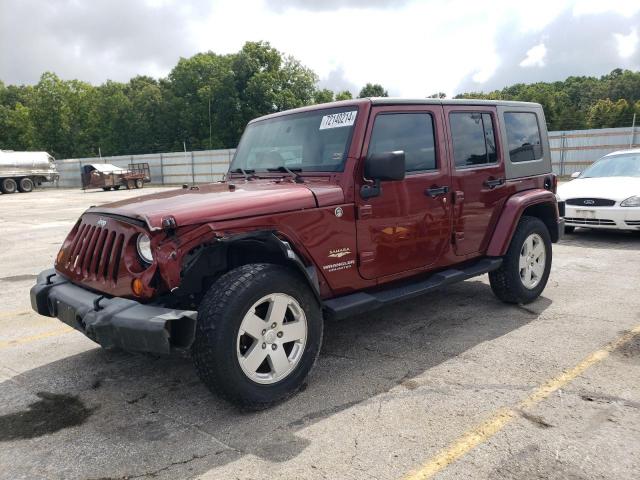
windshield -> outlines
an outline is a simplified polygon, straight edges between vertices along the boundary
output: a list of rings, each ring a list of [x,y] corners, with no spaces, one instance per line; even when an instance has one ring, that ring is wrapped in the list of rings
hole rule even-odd
[[[611,177],[640,177],[640,152],[636,153],[623,154],[603,157],[588,168],[580,175],[580,178]]]
[[[283,170],[282,168],[305,172],[317,171],[328,172],[342,171],[349,147],[358,107],[352,106],[317,110],[296,114],[292,114],[256,122],[248,125],[242,137],[229,171],[261,172]]]

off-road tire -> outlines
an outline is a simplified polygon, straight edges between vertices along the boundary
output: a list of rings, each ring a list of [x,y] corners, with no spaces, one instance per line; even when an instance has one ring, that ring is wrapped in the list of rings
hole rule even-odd
[[[552,262],[552,247],[550,235],[546,225],[537,217],[523,216],[520,221],[512,238],[510,245],[500,268],[489,273],[490,284],[493,292],[499,299],[506,303],[519,304],[526,304],[535,300],[542,292],[547,284]],[[519,258],[524,241],[533,233],[537,233],[542,239],[546,250],[545,259],[545,268],[540,282],[532,289],[525,287],[520,277]]]
[[[0,191],[5,194],[9,194],[14,193],[16,192],[18,187],[17,183],[14,179],[10,178],[6,178],[1,181],[0,182]]]
[[[135,187],[136,189],[140,189],[143,188],[144,184],[143,180],[141,179],[136,179],[135,182]]]
[[[289,397],[300,389],[316,361],[321,347],[323,331],[323,320],[320,306],[315,296],[299,273],[280,265],[270,264],[248,264],[227,272],[216,281],[205,295],[199,307],[195,339],[192,354],[196,370],[200,378],[211,391],[243,409],[250,410],[264,409]],[[293,297],[304,311],[307,324],[307,337],[304,351],[295,369],[280,381],[270,384],[260,384],[253,381],[243,372],[237,357],[237,336],[242,321],[249,307],[267,294],[282,293]]]
[[[570,234],[574,233],[575,229],[575,227],[573,226],[565,226],[564,229],[564,233],[566,234]]]
[[[18,189],[20,192],[27,193],[32,192],[34,188],[34,182],[30,179],[32,178],[25,177],[21,178],[18,184]]]

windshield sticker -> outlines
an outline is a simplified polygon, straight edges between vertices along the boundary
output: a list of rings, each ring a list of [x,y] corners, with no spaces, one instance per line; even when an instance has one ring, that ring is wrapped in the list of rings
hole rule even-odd
[[[352,126],[354,124],[357,112],[358,111],[350,111],[348,112],[344,112],[328,115],[323,116],[319,129],[320,130],[342,127]]]

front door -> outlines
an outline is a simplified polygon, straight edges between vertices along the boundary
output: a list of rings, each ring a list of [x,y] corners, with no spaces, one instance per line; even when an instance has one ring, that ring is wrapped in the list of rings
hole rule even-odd
[[[442,106],[425,105],[399,108],[391,106],[377,107],[372,110],[365,141],[363,160],[368,154],[404,150],[406,162],[406,176],[404,180],[382,182],[380,195],[365,200],[356,191],[356,202],[358,211],[357,234],[359,272],[367,280],[428,267],[438,260],[450,241],[451,232],[449,191],[450,187],[450,171],[446,153]],[[367,181],[361,178],[360,186]]]
[[[483,253],[489,241],[505,199],[505,172],[497,132],[499,132],[495,107],[446,106],[445,111],[449,135],[449,148],[452,153],[453,183],[453,236],[455,253],[460,256],[475,256]]]

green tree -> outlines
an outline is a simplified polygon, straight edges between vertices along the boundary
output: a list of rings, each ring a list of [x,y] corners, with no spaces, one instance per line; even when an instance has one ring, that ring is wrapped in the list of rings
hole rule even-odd
[[[631,110],[628,103],[624,98],[614,102],[608,98],[599,100],[589,109],[587,116],[587,123],[590,128],[600,128],[625,126],[631,123],[628,121]]]
[[[375,84],[367,83],[361,90],[358,96],[359,98],[374,97],[388,97],[388,92],[379,84]]]
[[[353,98],[351,92],[347,90],[344,90],[336,94],[335,99],[337,101],[349,100]]]
[[[334,92],[329,89],[321,89],[317,90],[314,94],[314,103],[317,104],[332,102],[334,99]]]

